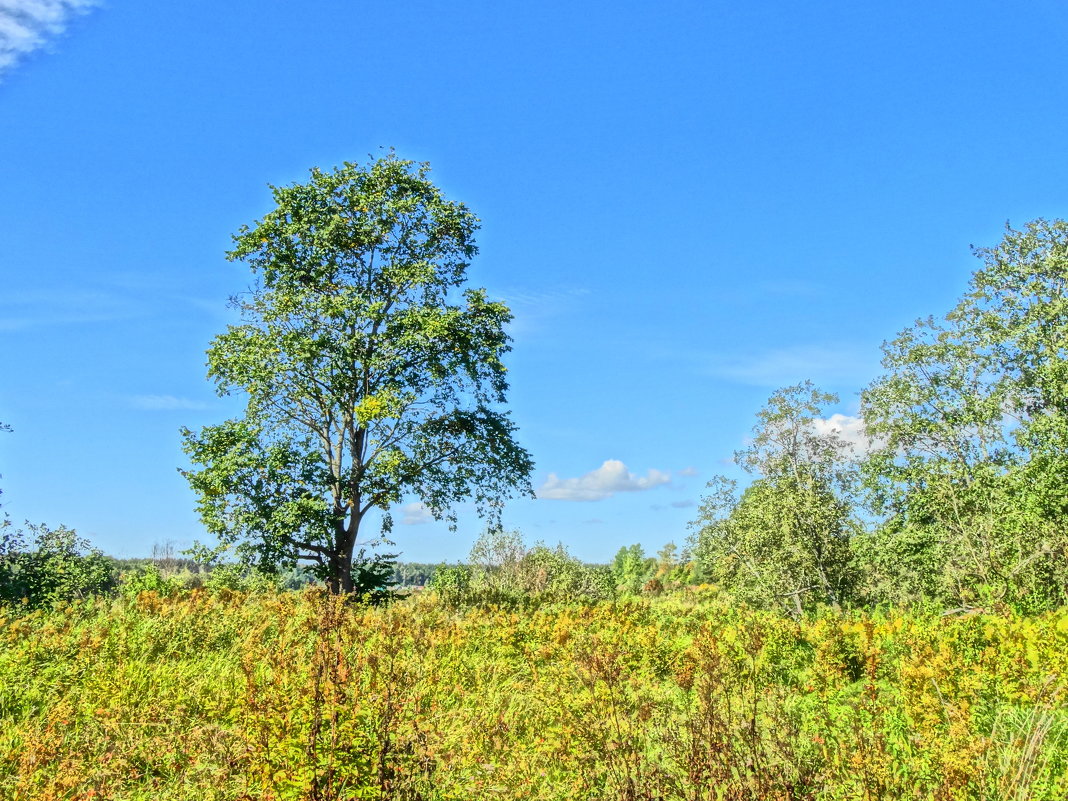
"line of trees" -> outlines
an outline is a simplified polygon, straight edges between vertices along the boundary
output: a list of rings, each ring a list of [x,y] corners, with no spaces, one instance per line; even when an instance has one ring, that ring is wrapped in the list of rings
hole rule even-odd
[[[735,458],[754,478],[742,492],[726,478],[713,481],[696,522],[692,545],[700,570],[711,580],[752,603],[782,608],[796,615],[817,605],[930,604],[959,608],[1005,604],[1027,612],[1068,604],[1068,222],[1037,220],[1018,230],[1009,227],[999,245],[974,251],[982,261],[961,301],[941,320],[923,319],[884,345],[883,374],[861,393],[864,442],[849,442],[823,422],[827,405],[838,401],[807,383],[778,391],[760,414],[751,445]]]

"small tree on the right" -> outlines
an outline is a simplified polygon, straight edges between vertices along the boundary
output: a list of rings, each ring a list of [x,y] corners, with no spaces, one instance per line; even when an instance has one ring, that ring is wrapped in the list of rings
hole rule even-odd
[[[850,446],[836,429],[817,425],[825,405],[839,401],[836,396],[819,391],[809,382],[776,391],[759,414],[751,445],[734,456],[737,463],[755,478],[739,497],[736,483],[722,477],[709,482],[710,494],[703,500],[693,542],[695,556],[703,576],[751,604],[782,609],[796,616],[818,605],[840,606],[851,597],[853,582],[850,543],[857,527],[850,498],[855,481],[855,463]]]

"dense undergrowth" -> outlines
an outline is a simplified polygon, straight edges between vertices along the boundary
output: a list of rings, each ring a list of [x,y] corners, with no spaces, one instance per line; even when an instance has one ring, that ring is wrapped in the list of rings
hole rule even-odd
[[[678,799],[1062,799],[1068,795],[1068,614],[959,616],[827,615],[796,620],[731,606],[712,592],[690,591],[668,597],[516,609],[450,606],[431,593],[371,609],[317,592],[245,594],[223,591],[85,600],[42,610],[0,610],[0,797],[9,799]]]

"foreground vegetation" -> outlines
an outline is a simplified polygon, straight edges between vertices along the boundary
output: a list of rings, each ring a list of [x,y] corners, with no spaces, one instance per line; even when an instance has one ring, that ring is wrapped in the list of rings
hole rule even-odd
[[[730,604],[712,589],[588,604],[547,604],[521,612],[494,606],[456,608],[432,592],[380,607],[359,606],[316,590],[243,594],[224,590],[81,601],[32,611],[7,608],[0,621],[0,797],[19,799],[387,799],[1063,799],[1068,793],[1068,714],[1064,702],[1068,657],[1068,612],[1020,618],[1010,613],[955,616],[822,614],[799,621]]]

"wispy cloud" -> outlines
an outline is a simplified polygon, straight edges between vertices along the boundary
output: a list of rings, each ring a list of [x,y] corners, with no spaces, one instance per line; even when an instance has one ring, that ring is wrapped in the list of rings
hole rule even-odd
[[[579,298],[589,294],[589,290],[578,288],[535,289],[512,288],[502,290],[501,295],[504,301],[512,308],[545,313],[550,313],[570,304]]]
[[[208,404],[198,401],[171,395],[137,395],[130,398],[130,402],[133,407],[141,410],[160,411],[183,410],[202,410],[208,408]]]
[[[570,501],[594,501],[604,499],[621,492],[634,492],[648,490],[670,482],[670,474],[656,469],[650,469],[645,476],[638,476],[630,472],[621,460],[606,460],[600,467],[576,478],[559,478],[555,473],[550,473],[545,483],[536,493],[541,498]]]
[[[406,525],[420,525],[432,522],[434,518],[429,509],[422,502],[414,502],[405,505],[402,509],[402,515],[401,524]]]
[[[507,305],[515,316],[511,325],[513,330],[526,332],[537,329],[543,320],[565,312],[574,307],[579,300],[590,293],[588,289],[565,287],[546,289],[528,289],[513,287],[501,289],[495,296]]]
[[[779,387],[805,380],[831,384],[850,383],[865,379],[877,364],[850,346],[799,345],[764,352],[748,357],[740,357],[713,365],[711,370],[716,374],[742,383],[760,386]]]
[[[27,55],[47,45],[51,39],[62,34],[73,17],[87,12],[99,4],[99,0],[0,0],[0,78]]]
[[[696,502],[690,499],[684,500],[674,501],[667,505],[661,504],[654,504],[650,506],[650,509],[657,511],[663,511],[669,508],[680,509],[690,508],[696,506]]]
[[[0,330],[19,330],[44,326],[104,322],[135,317],[144,314],[144,308],[121,294],[104,290],[86,289],[82,290],[53,291],[43,290],[16,290],[5,292],[0,299]]]
[[[208,316],[221,322],[234,322],[236,314],[221,297],[210,298],[189,294],[174,281],[118,274],[107,276],[94,276],[93,285],[75,286],[59,289],[38,284],[21,287],[7,287],[0,295],[0,330],[11,331],[53,326],[91,324],[144,317],[152,313],[158,317],[159,306],[165,307],[177,315],[191,308],[200,316]],[[33,275],[32,268],[23,268],[23,274]]]

